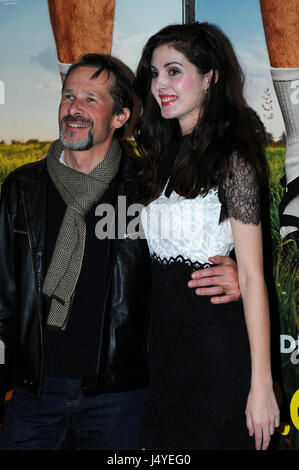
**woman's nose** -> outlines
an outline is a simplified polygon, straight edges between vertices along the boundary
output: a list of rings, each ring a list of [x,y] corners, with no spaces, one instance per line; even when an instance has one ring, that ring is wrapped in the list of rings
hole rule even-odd
[[[165,89],[166,87],[167,89],[167,80],[164,74],[159,74],[155,80],[154,83],[154,87],[156,91],[160,91]]]

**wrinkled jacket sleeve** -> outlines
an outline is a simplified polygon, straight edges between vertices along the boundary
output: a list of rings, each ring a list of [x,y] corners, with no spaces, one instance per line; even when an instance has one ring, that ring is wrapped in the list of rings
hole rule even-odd
[[[1,404],[5,394],[5,371],[7,367],[7,361],[9,357],[9,351],[12,346],[11,342],[15,311],[16,307],[16,294],[15,271],[14,248],[14,231],[13,227],[16,213],[17,200],[16,202],[17,192],[11,191],[14,184],[9,176],[3,184],[1,189],[0,210],[0,333],[1,347],[5,346],[5,357],[4,364],[0,364],[0,394]]]

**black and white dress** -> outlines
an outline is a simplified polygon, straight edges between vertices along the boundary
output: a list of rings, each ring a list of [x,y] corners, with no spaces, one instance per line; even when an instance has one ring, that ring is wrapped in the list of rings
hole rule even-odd
[[[150,379],[143,417],[139,444],[142,449],[250,449],[254,447],[254,439],[249,437],[246,425],[245,409],[250,385],[250,348],[241,301],[218,305],[211,304],[209,296],[199,297],[187,285],[194,270],[209,266],[208,258],[214,254],[228,255],[233,247],[233,237],[228,216],[247,224],[259,224],[260,217],[258,185],[251,167],[236,156],[237,164],[220,190],[211,189],[206,197],[199,196],[194,199],[184,199],[173,190],[168,198],[164,192],[143,210],[141,217],[152,260],[152,280],[153,284],[152,303],[149,330],[149,353]]]

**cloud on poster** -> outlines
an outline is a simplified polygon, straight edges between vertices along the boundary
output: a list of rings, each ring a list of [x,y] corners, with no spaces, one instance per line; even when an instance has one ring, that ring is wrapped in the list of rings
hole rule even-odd
[[[57,74],[58,70],[57,65],[57,59],[56,54],[53,48],[54,47],[49,47],[43,50],[35,56],[31,56],[31,63],[40,65],[42,67],[48,71],[50,71],[56,74]]]

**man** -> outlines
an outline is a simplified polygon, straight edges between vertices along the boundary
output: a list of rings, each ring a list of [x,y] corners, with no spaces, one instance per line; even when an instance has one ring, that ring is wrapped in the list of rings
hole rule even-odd
[[[124,155],[117,139],[128,124],[132,110],[132,90],[126,76],[117,64],[105,56],[89,53],[71,67],[65,79],[59,111],[60,139],[51,145],[46,159],[22,167],[11,173],[3,184],[0,215],[0,260],[2,272],[0,283],[0,338],[6,346],[5,363],[1,371],[1,388],[13,387],[13,395],[8,405],[0,435],[0,449],[65,449],[73,445],[80,449],[136,449],[139,425],[147,380],[146,355],[146,332],[148,308],[150,299],[150,262],[146,242],[143,237],[131,238],[124,232],[119,235],[117,201],[119,196],[125,196],[127,207],[139,200],[134,178],[133,160]],[[219,286],[200,293],[218,294],[226,288],[229,299],[238,299],[239,293],[233,261],[220,257],[218,261],[228,263],[227,267],[217,267],[214,273]],[[97,237],[95,228],[98,221],[96,208],[103,204],[115,207],[116,217],[106,233],[117,233],[117,237]],[[193,287],[206,285],[206,278],[192,281]]]

